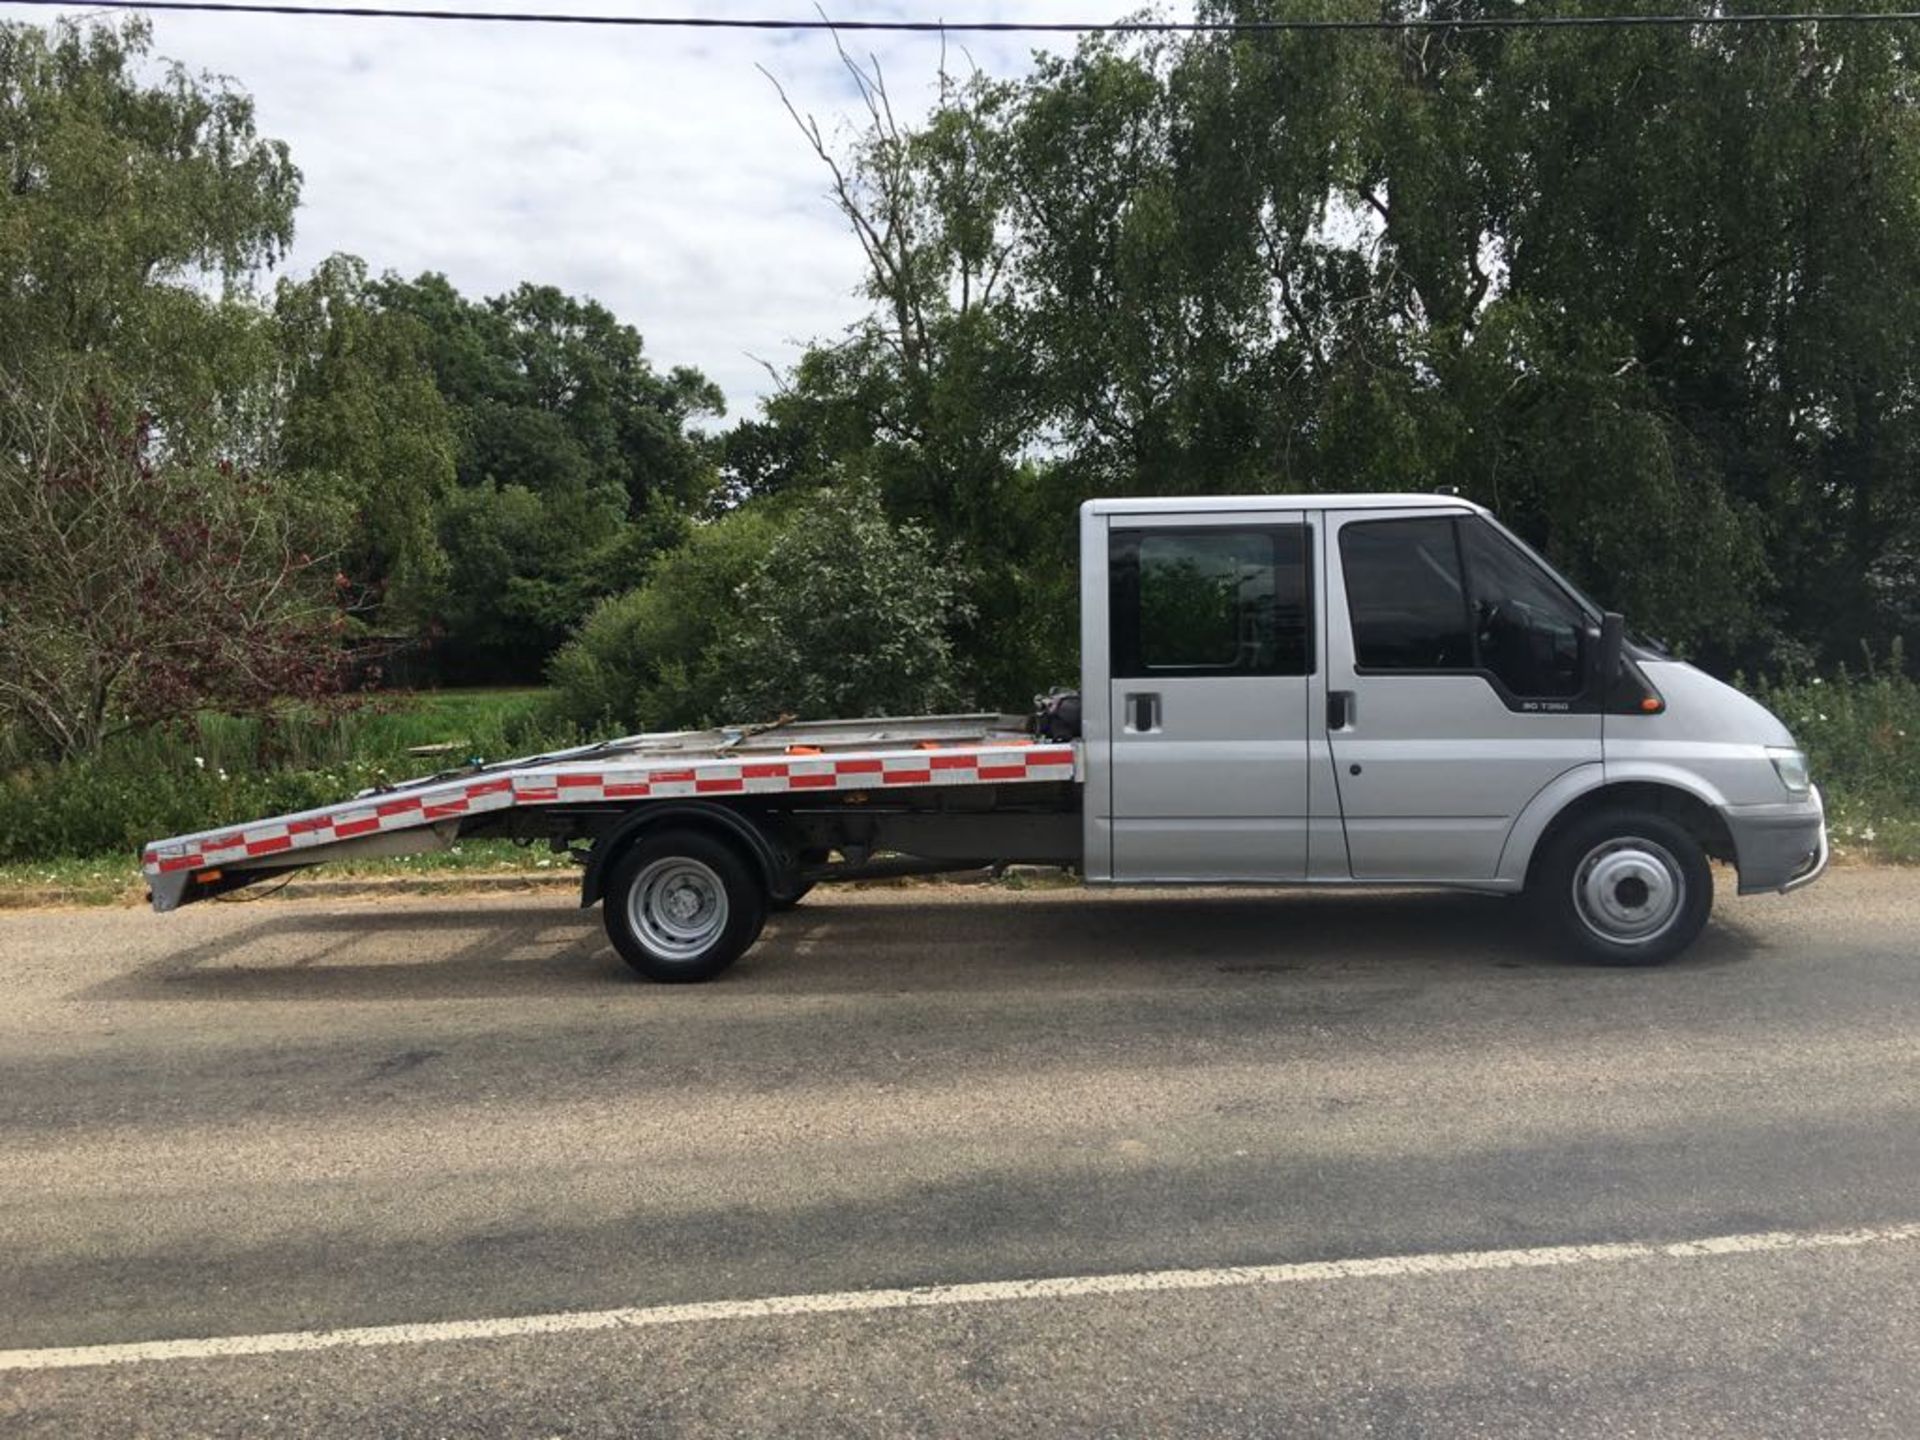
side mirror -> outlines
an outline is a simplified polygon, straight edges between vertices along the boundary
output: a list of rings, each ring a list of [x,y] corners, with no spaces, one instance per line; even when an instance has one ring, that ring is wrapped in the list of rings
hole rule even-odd
[[[1596,650],[1593,675],[1595,693],[1604,699],[1620,672],[1624,641],[1624,617],[1616,612],[1605,612],[1602,617],[1599,640]]]

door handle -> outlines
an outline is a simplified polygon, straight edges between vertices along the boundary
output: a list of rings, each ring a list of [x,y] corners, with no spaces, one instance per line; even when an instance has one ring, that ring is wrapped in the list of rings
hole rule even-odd
[[[1357,708],[1354,692],[1344,690],[1335,690],[1328,693],[1327,702],[1327,728],[1331,731],[1349,729],[1354,723]]]
[[[1160,727],[1160,696],[1153,693],[1129,693],[1126,697],[1127,727],[1135,733],[1156,733]]]

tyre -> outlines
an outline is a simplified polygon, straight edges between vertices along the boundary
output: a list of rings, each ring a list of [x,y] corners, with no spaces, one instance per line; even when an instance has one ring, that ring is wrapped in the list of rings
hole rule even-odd
[[[732,846],[704,832],[673,830],[643,837],[614,862],[603,897],[604,922],[610,941],[631,966],[649,979],[672,983],[708,981],[728,968],[758,937],[766,916],[767,896],[760,875]]]
[[[1556,940],[1578,958],[1606,965],[1652,965],[1671,959],[1692,943],[1706,923],[1712,906],[1712,874],[1700,843],[1678,822],[1655,812],[1608,810],[1578,819],[1548,841],[1528,886],[1538,914]]]

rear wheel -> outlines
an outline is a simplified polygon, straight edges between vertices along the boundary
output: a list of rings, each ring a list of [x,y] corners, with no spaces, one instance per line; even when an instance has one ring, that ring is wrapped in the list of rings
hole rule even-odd
[[[604,921],[610,941],[633,968],[654,981],[685,983],[709,980],[731,965],[757,938],[765,919],[768,898],[761,879],[737,851],[715,837],[695,830],[676,830],[643,837],[613,864],[603,898]]]
[[[1712,906],[1712,872],[1699,842],[1675,820],[1654,812],[1612,810],[1578,819],[1550,841],[1530,882],[1538,912],[1558,940],[1579,957],[1603,964],[1648,965],[1666,961],[1690,946],[1705,925]]]

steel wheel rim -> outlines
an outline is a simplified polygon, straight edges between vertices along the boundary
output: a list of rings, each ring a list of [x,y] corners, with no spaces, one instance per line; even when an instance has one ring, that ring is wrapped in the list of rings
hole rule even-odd
[[[1640,837],[1622,837],[1606,841],[1590,850],[1575,869],[1572,890],[1576,912],[1588,929],[1601,938],[1616,943],[1644,943],[1657,938],[1676,924],[1686,901],[1686,877],[1677,860],[1663,845]]]
[[[724,884],[712,867],[689,857],[671,856],[655,860],[643,868],[629,891],[626,910],[632,928],[649,950],[665,959],[694,959],[710,949],[726,928],[730,909]]]

